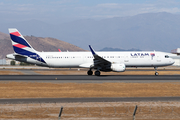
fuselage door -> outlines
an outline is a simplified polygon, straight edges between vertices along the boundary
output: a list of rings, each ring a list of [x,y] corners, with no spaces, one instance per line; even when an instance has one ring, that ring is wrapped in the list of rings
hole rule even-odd
[[[128,56],[124,56],[124,62],[129,62],[129,57]]]
[[[158,54],[157,58],[157,62],[161,62],[161,58]]]

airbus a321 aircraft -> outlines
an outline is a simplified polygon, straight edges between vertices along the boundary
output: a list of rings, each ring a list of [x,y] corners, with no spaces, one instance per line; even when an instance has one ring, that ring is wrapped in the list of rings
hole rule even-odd
[[[158,76],[157,67],[173,65],[174,61],[172,58],[169,58],[168,54],[164,53],[165,52],[148,51],[134,52],[136,51],[128,52],[95,52],[91,46],[89,44],[90,51],[92,52],[39,52],[34,49],[33,48],[20,33],[17,29],[13,28],[12,27],[9,31],[12,42],[14,53],[13,54],[9,54],[6,56],[7,58],[19,61],[38,65],[39,66],[51,67],[58,68],[90,68],[87,72],[88,76],[93,74],[93,70],[95,70],[95,75],[98,76],[100,75],[100,71],[104,71],[107,72],[111,71],[118,72],[124,72],[126,69],[126,67],[154,67],[155,69],[155,75]]]

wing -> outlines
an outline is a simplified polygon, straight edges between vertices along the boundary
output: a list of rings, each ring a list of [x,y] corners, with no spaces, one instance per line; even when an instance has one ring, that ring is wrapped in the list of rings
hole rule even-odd
[[[89,47],[91,51],[91,52],[94,57],[93,62],[94,60],[94,64],[93,68],[98,69],[96,68],[104,69],[108,69],[111,64],[111,62],[107,60],[96,54],[92,47],[89,45]]]

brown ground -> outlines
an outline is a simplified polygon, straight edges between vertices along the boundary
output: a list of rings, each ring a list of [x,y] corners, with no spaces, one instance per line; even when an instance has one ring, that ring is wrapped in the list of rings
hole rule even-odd
[[[23,73],[18,71],[11,71],[7,70],[3,71],[5,70],[1,71],[0,69],[0,75],[23,75]]]
[[[180,103],[178,102],[136,102],[132,103],[128,102],[107,102],[103,103],[99,102],[94,103],[89,102],[87,103],[50,103],[22,104],[21,105],[17,104],[12,104],[0,105],[1,109],[1,111],[0,118],[13,119],[41,119],[45,120],[52,119],[58,119],[58,116],[61,106],[63,106],[63,110],[62,114],[61,119],[66,120],[101,120],[103,117],[103,120],[132,120],[133,116],[134,109],[137,104],[138,107],[136,113],[136,120],[142,119],[145,120],[160,120],[158,119],[165,120],[179,120],[180,118]]]
[[[166,96],[180,96],[180,84],[178,83],[46,83],[16,82],[0,82],[0,98],[48,98],[61,97],[65,98],[74,97],[147,97]]]
[[[0,118],[11,119],[41,119],[45,120],[52,119],[57,119],[61,105],[64,107],[62,117],[63,120],[101,120],[102,118],[105,120],[116,120],[114,119],[123,120],[132,120],[132,115],[135,105],[138,105],[138,111],[137,109],[136,119],[151,120],[155,120],[159,119],[164,120],[180,120],[180,102],[131,102],[124,102],[108,103],[104,102],[104,103],[51,103],[42,104],[44,103],[36,104],[0,104]],[[70,97],[146,97],[169,96],[180,96],[180,83],[49,83],[15,82],[0,82],[0,98],[37,98]],[[33,70],[36,72],[42,74],[64,74],[62,75],[71,74],[86,74],[86,71],[82,70],[78,71],[66,71],[68,70],[60,71],[37,71]],[[116,73],[112,72],[108,73],[101,73],[104,74],[139,74],[154,75],[154,71],[127,71],[123,73]],[[18,71],[8,71],[1,70],[0,74],[25,74]],[[180,71],[159,71],[160,75],[165,74],[180,74]]]

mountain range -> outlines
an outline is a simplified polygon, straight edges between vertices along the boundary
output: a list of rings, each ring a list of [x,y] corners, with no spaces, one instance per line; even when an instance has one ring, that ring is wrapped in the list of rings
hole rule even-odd
[[[54,51],[58,52],[58,48],[59,49],[62,51],[84,51],[84,50],[76,46],[66,42],[53,38],[48,37],[44,38],[42,37],[28,36],[24,36],[26,40],[30,43],[33,48],[38,51],[45,51],[43,52],[48,51],[52,52]],[[6,55],[9,54],[14,53],[10,37],[9,35],[4,33],[0,32],[0,59],[5,58]]]
[[[130,49],[126,49],[116,48],[106,47],[98,51],[142,51],[142,50],[134,48]]]
[[[61,24],[55,23],[47,23],[40,21],[36,20],[32,20],[12,23],[4,24],[1,25],[0,30],[1,32],[8,33],[8,28],[16,28],[24,35],[32,36],[51,37],[56,38],[75,45],[84,49],[89,50],[88,45],[92,45],[95,50],[99,50],[105,47],[119,48],[124,49],[129,49],[134,48],[144,50],[152,50],[169,52],[173,49],[180,47],[180,15],[173,14],[164,12],[158,13],[149,13],[141,14],[133,16],[125,17],[118,17],[99,20],[87,19],[78,20]]]

